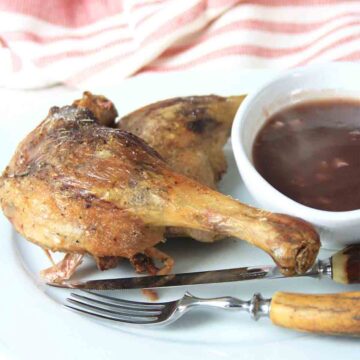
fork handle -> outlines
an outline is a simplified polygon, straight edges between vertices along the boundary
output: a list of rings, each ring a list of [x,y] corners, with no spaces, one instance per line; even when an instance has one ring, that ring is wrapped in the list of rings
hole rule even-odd
[[[272,299],[270,309],[270,319],[275,324],[284,327],[297,330],[315,333],[335,335],[354,336],[360,336],[360,291],[354,292],[347,292],[335,294],[303,294],[280,292],[276,292]]]
[[[332,276],[333,280],[339,283],[347,284],[356,283],[360,283],[360,243],[355,245],[351,245],[333,255],[331,258],[332,270]]]

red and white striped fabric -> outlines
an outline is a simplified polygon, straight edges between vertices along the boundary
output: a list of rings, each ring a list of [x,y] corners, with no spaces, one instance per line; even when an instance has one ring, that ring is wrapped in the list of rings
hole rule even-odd
[[[127,77],[143,72],[162,72],[195,69],[217,70],[244,67],[267,67],[288,68],[306,64],[311,62],[360,59],[360,1],[316,0],[127,0],[120,1],[102,0],[0,0],[0,81],[2,85],[23,88],[47,86],[58,82],[81,88],[102,85],[112,85]]]

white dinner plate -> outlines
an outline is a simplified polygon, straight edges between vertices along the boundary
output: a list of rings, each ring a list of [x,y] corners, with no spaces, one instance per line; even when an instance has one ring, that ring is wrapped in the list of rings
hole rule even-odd
[[[71,312],[62,306],[69,291],[47,287],[41,281],[38,274],[40,270],[50,265],[43,251],[17,235],[5,218],[0,214],[1,237],[0,242],[0,354],[7,359],[118,359],[191,359],[204,358],[208,360],[233,358],[242,359],[270,359],[285,360],[308,359],[314,357],[330,359],[334,358],[359,359],[360,343],[354,339],[320,336],[300,333],[276,327],[266,318],[255,322],[245,313],[227,312],[219,310],[190,312],[177,322],[167,327],[157,328],[137,328],[97,320]],[[121,115],[155,100],[181,95],[193,95],[215,93],[221,95],[232,95],[251,92],[278,72],[272,71],[251,70],[234,73],[222,73],[214,74],[194,72],[179,75],[143,76],[123,82],[116,88],[88,90],[102,93],[114,101]],[[0,121],[0,168],[4,169],[18,142],[45,117],[50,106],[65,104],[80,96],[80,92],[61,87],[41,91],[23,92],[1,90],[2,105]],[[174,272],[185,272],[253,265],[270,264],[272,260],[261,251],[238,240],[231,239],[213,244],[204,244],[189,240],[170,240],[160,247],[173,256],[176,262]],[[198,296],[213,296],[232,295],[248,300],[255,291],[269,297],[277,290],[319,293],[360,290],[360,286],[343,286],[326,279],[297,278],[268,281],[255,281],[166,289],[159,291],[160,299],[164,301],[181,297],[186,289]],[[229,168],[220,185],[221,191],[245,202],[256,205],[244,188],[236,168],[231,148],[228,143],[226,150]],[[89,260],[76,273],[76,279],[133,276],[134,272],[124,260],[117,269],[100,273]],[[138,290],[113,292],[118,297],[145,301]],[[329,257],[334,251],[321,249],[320,257]]]

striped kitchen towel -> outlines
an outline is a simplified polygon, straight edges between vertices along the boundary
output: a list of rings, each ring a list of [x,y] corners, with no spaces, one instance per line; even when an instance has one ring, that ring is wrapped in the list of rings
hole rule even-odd
[[[42,87],[60,83],[82,88],[94,86],[112,85],[127,77],[146,72],[156,72],[181,71],[189,69],[200,69],[212,71],[254,67],[288,68],[323,61],[360,60],[360,1],[320,0],[124,0],[0,0],[0,85],[21,88]]]

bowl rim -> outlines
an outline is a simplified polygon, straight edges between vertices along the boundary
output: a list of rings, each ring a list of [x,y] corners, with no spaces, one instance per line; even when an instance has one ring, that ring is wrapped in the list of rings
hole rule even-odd
[[[360,209],[338,212],[315,209],[299,203],[285,195],[275,188],[262,177],[248,157],[245,152],[244,145],[241,139],[241,129],[248,120],[246,116],[249,110],[260,95],[268,91],[277,84],[288,80],[294,77],[302,77],[313,71],[345,70],[348,71],[350,67],[354,67],[360,74],[360,63],[348,62],[333,63],[309,65],[304,67],[291,69],[278,75],[266,82],[256,90],[245,98],[236,113],[231,132],[231,142],[236,162],[239,172],[242,177],[244,172],[249,172],[263,190],[261,192],[272,192],[273,197],[278,198],[282,208],[289,207],[301,216],[307,219],[313,219],[313,221],[323,223],[329,221],[336,223],[348,221],[360,220]]]

